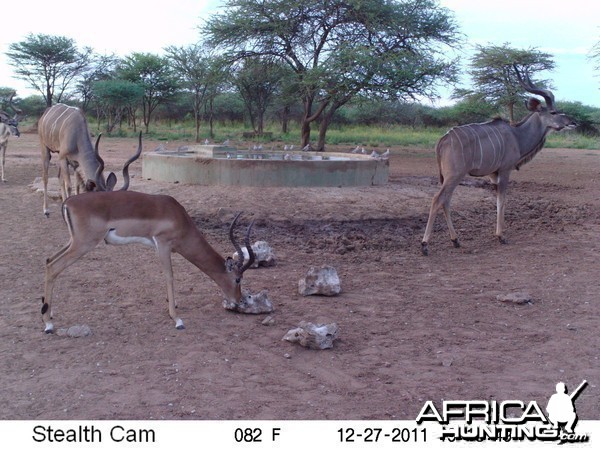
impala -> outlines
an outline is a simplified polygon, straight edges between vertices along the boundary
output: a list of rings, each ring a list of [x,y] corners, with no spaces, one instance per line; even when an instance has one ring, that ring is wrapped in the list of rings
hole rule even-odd
[[[154,195],[129,191],[92,192],[70,197],[63,203],[62,213],[70,235],[69,242],[46,261],[45,278],[45,289],[41,311],[46,333],[51,333],[54,327],[51,321],[52,292],[57,276],[103,240],[108,244],[118,245],[136,243],[145,245],[155,250],[166,276],[169,314],[178,329],[184,329],[183,321],[176,315],[171,257],[172,251],[180,254],[212,279],[220,288],[227,299],[238,304],[245,299],[241,289],[242,275],[255,260],[249,241],[252,222],[248,228],[245,237],[245,245],[249,251],[248,261],[244,262],[243,252],[234,237],[234,230],[239,214],[234,219],[229,230],[229,237],[239,257],[237,262],[230,257],[225,259],[214,250],[181,204],[172,197],[164,195]]]
[[[567,128],[573,128],[577,125],[571,118],[555,110],[553,92],[534,86],[526,73],[524,79],[515,65],[517,77],[522,87],[530,93],[542,96],[546,104],[545,108],[538,99],[532,98],[528,100],[527,107],[530,113],[524,120],[514,126],[501,119],[479,124],[472,124],[455,127],[448,131],[437,143],[436,152],[440,178],[442,185],[438,193],[433,197],[428,220],[421,246],[423,255],[428,255],[428,243],[432,233],[435,219],[441,208],[446,219],[451,239],[455,247],[460,247],[457,234],[453,226],[450,214],[450,202],[454,190],[467,174],[476,177],[489,176],[497,191],[497,213],[496,236],[500,243],[506,243],[504,236],[504,220],[505,198],[511,171],[520,167],[530,161],[543,147],[547,134],[553,130],[557,131]]]
[[[49,211],[47,205],[47,188],[49,164],[52,153],[58,153],[61,190],[61,194],[63,201],[70,197],[72,191],[68,165],[74,168],[77,180],[76,188],[77,194],[81,190],[88,191],[107,191],[112,190],[116,181],[116,176],[112,173],[105,181],[97,155],[100,136],[96,139],[95,149],[92,145],[85,116],[82,111],[78,108],[62,104],[56,104],[47,109],[38,122],[38,132],[42,148],[43,213],[49,217]],[[125,181],[122,190],[126,190],[130,181],[125,175],[125,167],[138,158],[141,151],[141,132],[139,146],[136,155],[127,162],[123,169]]]

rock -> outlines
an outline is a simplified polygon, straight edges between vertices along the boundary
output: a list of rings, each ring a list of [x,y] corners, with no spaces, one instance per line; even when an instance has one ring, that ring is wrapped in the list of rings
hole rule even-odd
[[[319,268],[311,267],[308,272],[305,278],[300,279],[298,285],[298,291],[302,296],[315,295],[334,296],[339,294],[341,290],[340,280],[334,267],[328,266],[323,266]]]
[[[274,310],[272,303],[268,297],[268,291],[264,290],[256,294],[244,293],[242,300],[238,303],[232,302],[226,299],[223,302],[223,308],[236,312],[248,314],[260,314],[269,313]]]
[[[297,327],[287,332],[283,339],[290,342],[299,344],[302,346],[313,349],[327,349],[333,347],[333,341],[337,338],[338,326],[336,323],[324,324],[318,324],[316,325],[310,322],[301,321]]]
[[[268,315],[261,323],[262,325],[267,326],[271,326],[275,324],[275,319],[272,317],[274,316]]]
[[[255,256],[255,260],[251,267],[251,268],[266,267],[270,267],[275,265],[276,261],[275,256],[272,249],[266,241],[257,241],[251,246]],[[246,247],[242,247],[242,251],[244,255],[245,260],[249,259],[248,251]],[[238,258],[237,251],[233,255],[234,260]]]
[[[65,336],[73,338],[84,337],[90,336],[92,333],[91,328],[87,325],[75,325],[66,329],[62,328],[58,330],[56,334],[60,336]]]
[[[56,199],[61,199],[60,184],[58,178],[50,177],[48,180],[47,190],[47,194],[49,198]],[[43,193],[43,183],[41,177],[36,177],[29,186],[34,192],[38,192]]]
[[[497,300],[508,303],[523,304],[532,304],[533,300],[531,296],[527,293],[523,292],[516,292],[518,293],[502,294],[497,295]]]

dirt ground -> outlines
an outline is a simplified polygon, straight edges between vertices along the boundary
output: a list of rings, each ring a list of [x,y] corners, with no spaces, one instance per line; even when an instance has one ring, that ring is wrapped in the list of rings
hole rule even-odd
[[[243,315],[224,310],[219,289],[210,279],[177,254],[173,256],[179,309],[187,329],[178,332],[167,313],[165,278],[153,251],[141,246],[99,246],[58,278],[53,307],[55,328],[86,324],[93,335],[80,338],[44,334],[40,312],[45,260],[68,241],[68,232],[59,212],[60,201],[52,200],[50,219],[42,215],[42,196],[28,187],[41,171],[37,135],[24,132],[20,139],[10,138],[6,161],[7,182],[1,184],[0,315],[0,419],[415,419],[426,400],[535,400],[544,406],[560,380],[573,390],[585,378],[590,384],[575,402],[580,419],[600,419],[599,387],[600,151],[546,149],[513,176],[508,193],[506,246],[494,240],[495,196],[488,184],[475,182],[459,186],[453,198],[454,219],[463,247],[454,249],[440,215],[427,258],[419,250],[431,198],[438,188],[433,149],[392,148],[389,185],[380,188],[237,188],[188,186],[141,179],[141,161],[132,164],[132,190],[171,194],[184,205],[213,246],[223,254],[232,254],[226,231],[234,211],[244,210],[242,225],[256,218],[252,240],[266,240],[274,249],[278,265],[246,272],[244,282],[252,292],[267,289],[275,307],[272,326],[261,325],[264,316]],[[339,324],[339,337],[332,350],[314,351],[281,340],[285,333],[302,321]],[[340,275],[343,292],[337,297],[299,296],[298,281],[312,265],[333,265]],[[136,148],[135,139],[105,139],[100,145],[109,169],[115,170]],[[500,302],[497,295],[528,293],[534,301],[524,304]],[[152,151],[160,143],[146,141],[144,151]],[[53,159],[52,178],[58,173]]]

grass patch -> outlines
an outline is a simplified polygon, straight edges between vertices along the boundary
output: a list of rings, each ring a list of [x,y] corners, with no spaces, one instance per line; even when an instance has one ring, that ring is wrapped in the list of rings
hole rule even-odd
[[[332,125],[329,129],[327,134],[326,145],[338,145],[351,147],[362,146],[366,149],[378,149],[383,150],[389,147],[411,147],[433,149],[440,138],[447,132],[449,128],[396,126],[384,126],[378,125],[366,126],[354,126]],[[192,141],[195,135],[193,122],[153,122],[148,133],[143,132],[145,137],[161,141],[176,141],[181,140]],[[600,150],[600,140],[596,137],[588,136],[571,131],[549,134],[545,147]],[[200,133],[200,142],[207,140],[218,143],[229,139],[235,142],[249,142],[241,135],[251,128],[240,123],[219,123],[214,126],[215,137],[211,139],[206,123],[201,124]],[[281,143],[299,145],[300,141],[300,131],[297,124],[291,122],[289,133],[282,133],[279,123],[272,123],[265,126],[265,131],[272,133],[271,139],[261,138],[252,140],[252,142],[266,144],[273,141]],[[100,127],[105,136],[124,137],[136,137],[140,130],[146,130],[142,125],[136,133],[130,128],[124,126],[120,129],[116,128],[110,135]],[[313,125],[311,140],[314,144],[318,136],[318,129]],[[96,124],[90,121],[90,131],[95,134],[98,129]]]

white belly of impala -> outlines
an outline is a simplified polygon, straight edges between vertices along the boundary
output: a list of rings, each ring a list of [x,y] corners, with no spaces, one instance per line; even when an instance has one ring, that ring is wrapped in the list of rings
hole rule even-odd
[[[158,246],[155,237],[150,238],[138,236],[129,236],[125,237],[119,236],[115,230],[111,228],[107,233],[104,239],[107,244],[116,245],[124,245],[137,243],[151,247],[157,249]]]

